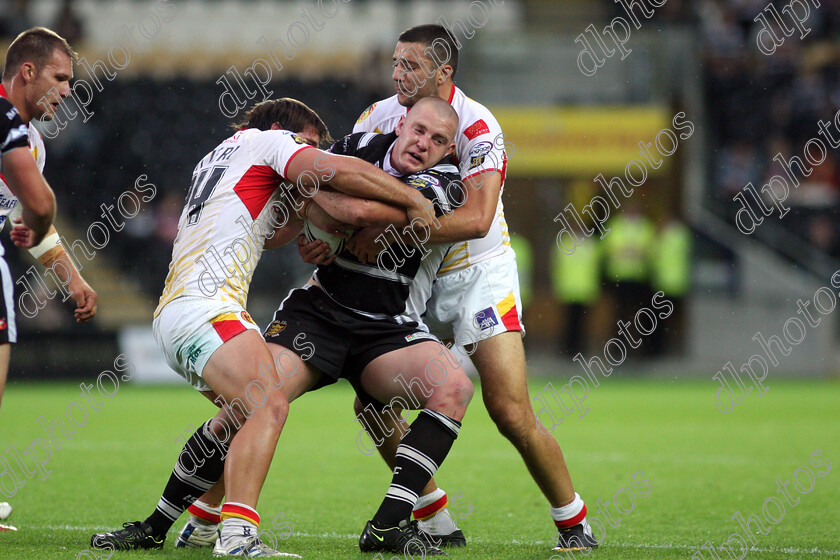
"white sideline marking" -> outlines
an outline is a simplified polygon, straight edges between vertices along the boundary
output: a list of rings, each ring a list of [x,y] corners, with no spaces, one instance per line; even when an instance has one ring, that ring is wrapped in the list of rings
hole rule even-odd
[[[615,543],[607,542],[605,548],[659,549],[666,550],[700,550],[700,546],[673,544],[644,544],[620,542]],[[840,556],[840,550],[825,550],[817,548],[807,549],[787,547],[776,548],[751,547],[748,552],[795,554],[816,554]],[[93,532],[102,532],[114,529],[113,527],[105,526],[48,525],[41,526],[19,527],[23,532],[27,529],[40,530],[61,530]],[[538,540],[524,541],[517,539],[506,540],[475,537],[468,539],[468,543],[501,545],[510,544],[539,545],[553,545],[555,541]],[[321,538],[358,539],[359,534],[317,533],[295,532],[291,537]],[[168,535],[176,535],[181,531],[178,529],[169,530]]]

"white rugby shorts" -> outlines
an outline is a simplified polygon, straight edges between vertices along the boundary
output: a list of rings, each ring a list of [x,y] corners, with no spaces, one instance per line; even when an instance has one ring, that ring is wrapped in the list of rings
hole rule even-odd
[[[442,339],[454,338],[457,345],[465,346],[507,332],[525,332],[521,314],[522,307],[515,254],[511,249],[502,254],[436,278],[431,297],[428,301],[424,321],[432,333]]]
[[[213,353],[225,342],[247,330],[253,330],[261,334],[259,327],[253,321],[247,311],[237,304],[197,297],[180,297],[166,304],[153,322],[153,332],[159,347],[163,352],[168,365],[199,391],[211,390],[202,377],[203,370]]]

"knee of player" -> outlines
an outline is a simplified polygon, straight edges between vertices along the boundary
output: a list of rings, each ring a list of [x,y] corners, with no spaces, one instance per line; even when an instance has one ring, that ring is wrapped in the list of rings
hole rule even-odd
[[[485,403],[489,414],[496,425],[500,433],[509,439],[518,439],[524,435],[528,430],[536,426],[533,412],[528,403],[523,404],[512,401],[497,400],[492,402]]]
[[[289,410],[289,402],[285,395],[280,391],[273,391],[267,400],[264,406],[259,407],[265,410],[265,412],[271,421],[277,424],[281,427],[285,422],[288,416]]]
[[[472,398],[474,393],[474,386],[468,377],[464,374],[454,381],[451,386],[451,390],[454,397],[454,402],[459,406],[466,409]]]

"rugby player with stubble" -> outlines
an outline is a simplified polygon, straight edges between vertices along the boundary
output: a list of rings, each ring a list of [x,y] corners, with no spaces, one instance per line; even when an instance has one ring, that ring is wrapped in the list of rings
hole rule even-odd
[[[27,131],[28,158],[33,161],[40,178],[47,158],[43,140],[32,122],[36,120],[48,121],[52,119],[59,106],[71,93],[69,82],[73,75],[73,64],[78,56],[61,36],[48,29],[38,27],[22,32],[10,45],[6,53],[0,93],[4,106],[11,105]],[[33,231],[31,219],[26,219],[26,203],[9,182],[11,178],[9,167],[0,178],[0,230],[10,217],[13,225],[10,235],[15,244],[26,249],[48,270],[52,270],[73,299],[77,307],[74,312],[77,322],[91,321],[96,314],[98,296],[83,278],[59,242],[59,235],[51,221],[47,233]],[[11,343],[17,342],[11,278],[7,287],[5,271],[3,293],[6,299],[4,314],[0,319],[0,401],[2,397],[7,377]],[[6,519],[13,512],[9,503],[1,502],[0,507],[0,520]],[[15,158],[22,157],[16,153]]]

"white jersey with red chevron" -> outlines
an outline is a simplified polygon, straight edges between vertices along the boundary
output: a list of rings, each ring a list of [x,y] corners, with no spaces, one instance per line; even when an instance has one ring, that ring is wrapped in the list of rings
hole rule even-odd
[[[256,266],[261,256],[266,238],[281,223],[288,210],[281,207],[287,169],[292,158],[303,149],[312,148],[304,139],[289,131],[248,129],[238,132],[223,142],[201,160],[195,168],[184,209],[181,215],[165,286],[155,316],[169,302],[180,297],[198,297],[235,303],[245,309],[249,286]]]
[[[463,91],[453,85],[448,100],[459,116],[459,130],[455,140],[456,144],[455,159],[458,164],[462,180],[480,173],[496,170],[501,174],[502,185],[493,222],[487,237],[454,244],[442,264],[438,274],[443,274],[464,268],[503,253],[510,247],[510,240],[502,203],[507,157],[505,150],[503,133],[496,119],[486,107],[465,95]],[[396,95],[384,100],[374,103],[361,114],[354,127],[353,132],[392,132],[401,118],[406,115],[408,109],[400,104]]]

